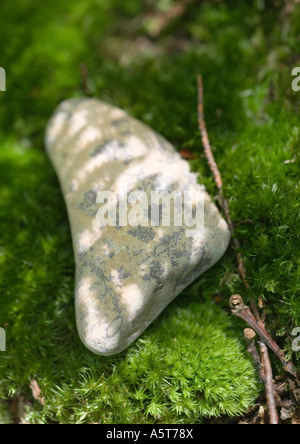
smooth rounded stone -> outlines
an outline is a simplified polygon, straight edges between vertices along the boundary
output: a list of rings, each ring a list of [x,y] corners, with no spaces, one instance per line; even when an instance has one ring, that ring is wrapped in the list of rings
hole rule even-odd
[[[164,138],[139,121],[129,116],[122,110],[95,99],[69,99],[60,105],[49,122],[46,133],[46,148],[58,176],[66,203],[71,227],[76,266],[75,302],[77,327],[81,339],[88,349],[99,355],[112,355],[120,352],[129,346],[182,290],[221,258],[229,244],[230,234],[226,223],[202,186],[197,184],[197,175],[190,172],[189,165]],[[152,191],[176,191],[179,196],[185,191],[196,193],[203,198],[204,226],[193,228],[192,234],[188,235],[188,218],[179,226],[175,226],[175,216],[172,212],[169,226],[164,226],[163,219],[159,218],[159,226],[152,226],[150,204],[147,212],[144,205],[136,216],[143,216],[149,222],[148,226],[139,225],[129,224],[120,223],[122,207],[117,208],[117,223],[105,226],[99,217],[99,210],[107,205],[113,213],[106,213],[107,217],[114,216],[115,203],[103,200],[100,204],[99,192],[110,191],[117,197],[127,190],[129,195],[132,191],[145,192],[151,204]],[[126,216],[134,209],[139,201],[129,200]],[[153,205],[153,215],[167,206],[161,201],[159,206]],[[181,205],[175,209],[180,212]]]

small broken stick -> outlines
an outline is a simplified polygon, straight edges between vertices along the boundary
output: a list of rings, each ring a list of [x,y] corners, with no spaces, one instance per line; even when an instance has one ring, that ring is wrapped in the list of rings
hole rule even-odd
[[[246,328],[244,331],[244,335],[247,345],[247,349],[253,360],[255,366],[262,382],[264,382],[264,376],[262,373],[261,362],[259,354],[256,347],[255,342],[256,334],[254,330],[250,328]]]
[[[262,322],[258,322],[255,318],[248,306],[244,304],[242,297],[236,294],[230,297],[230,304],[232,311],[234,315],[239,317],[245,321],[251,328],[256,331],[263,340],[269,347],[277,356],[280,360],[285,370],[297,379],[297,373],[292,363],[288,361],[286,361],[284,353],[280,348],[275,342],[266,330]]]
[[[276,394],[273,381],[273,373],[268,354],[268,350],[267,347],[263,341],[259,341],[260,352],[261,354],[261,360],[258,352],[256,348],[255,340],[256,334],[254,330],[250,328],[246,328],[244,331],[244,334],[248,348],[247,347],[248,351],[252,357],[254,363],[261,380],[265,385],[266,395],[268,406],[269,420],[270,424],[278,424],[279,416],[276,407]]]
[[[273,381],[273,373],[272,368],[268,354],[268,349],[264,341],[260,340],[259,344],[261,356],[262,368],[262,372],[264,375],[265,388],[268,407],[269,419],[270,424],[275,425],[279,424],[279,417],[276,406],[275,393],[275,389]]]

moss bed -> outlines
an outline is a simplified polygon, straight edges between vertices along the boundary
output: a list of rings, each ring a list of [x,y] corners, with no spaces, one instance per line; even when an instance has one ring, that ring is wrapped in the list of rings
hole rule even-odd
[[[87,93],[123,108],[161,133],[180,150],[187,150],[196,157],[188,161],[213,197],[217,191],[203,152],[197,125],[197,75],[202,74],[204,80],[206,121],[216,159],[223,176],[225,194],[229,198],[231,213],[241,243],[252,294],[266,303],[268,329],[300,370],[300,355],[292,350],[292,329],[300,326],[300,258],[299,197],[300,93],[292,90],[292,69],[300,64],[300,3],[292,1],[182,1],[183,9],[174,18],[170,12],[176,3],[171,0],[71,0],[44,2],[37,0],[0,0],[0,66],[7,70],[7,92],[0,92],[0,324],[7,332],[7,351],[0,354],[0,424],[15,421],[11,412],[11,400],[22,399],[21,421],[30,423],[201,423],[212,417],[239,417],[256,402],[262,391],[243,339],[243,322],[229,314],[228,299],[234,292],[247,297],[237,270],[234,251],[229,249],[223,259],[182,293],[127,351],[112,357],[96,357],[81,344],[76,331],[73,302],[74,282],[74,263],[68,218],[57,179],[44,150],[43,138],[46,122],[61,100]],[[30,382],[38,381],[44,402],[33,400]],[[275,374],[283,372],[280,363],[272,356]]]

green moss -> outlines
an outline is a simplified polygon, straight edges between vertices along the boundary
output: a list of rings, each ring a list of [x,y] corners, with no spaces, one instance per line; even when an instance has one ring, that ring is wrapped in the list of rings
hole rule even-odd
[[[85,64],[89,71],[87,83],[90,93],[125,109],[163,134],[179,149],[189,149],[199,156],[189,163],[213,196],[217,191],[203,154],[197,124],[197,101],[196,78],[200,72],[204,79],[206,120],[212,145],[221,171],[234,222],[248,221],[238,225],[237,229],[253,295],[264,299],[267,307],[268,328],[298,365],[300,356],[291,349],[293,327],[300,326],[299,195],[299,116],[300,94],[291,90],[291,69],[300,63],[296,53],[299,46],[299,5],[289,14],[280,2],[237,2],[232,1],[191,3],[183,17],[177,18],[156,37],[151,32],[159,26],[154,15],[149,25],[149,11],[165,12],[174,3],[164,0],[147,2],[111,0],[86,0],[43,3],[37,0],[2,0],[0,8],[0,38],[2,45],[0,63],[7,71],[7,91],[0,95],[0,326],[7,329],[7,352],[0,354],[0,393],[4,398],[21,392],[30,395],[29,384],[31,379],[38,379],[46,404],[42,407],[36,402],[28,405],[26,419],[30,422],[170,422],[201,422],[208,416],[241,415],[255,400],[260,389],[242,338],[243,323],[227,314],[229,296],[235,292],[245,293],[237,271],[234,252],[229,249],[223,259],[176,299],[131,348],[116,357],[104,358],[95,356],[84,348],[77,335],[73,308],[74,264],[69,226],[63,200],[55,174],[44,152],[43,139],[45,125],[55,106],[66,97],[82,95],[80,65]],[[1,404],[1,421],[9,422]]]

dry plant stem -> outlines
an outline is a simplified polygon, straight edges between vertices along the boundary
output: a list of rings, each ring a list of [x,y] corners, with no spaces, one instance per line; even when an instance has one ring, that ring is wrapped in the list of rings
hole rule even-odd
[[[216,163],[211,149],[204,118],[204,111],[203,92],[203,88],[202,77],[198,76],[198,122],[202,138],[203,145],[206,156],[210,167],[215,179],[215,181],[219,190],[222,190],[223,185],[221,175]]]
[[[230,304],[232,309],[232,313],[245,321],[263,340],[268,346],[277,356],[280,360],[285,370],[297,379],[297,374],[294,367],[292,363],[285,360],[285,356],[283,352],[268,333],[265,328],[262,322],[258,322],[253,315],[249,307],[245,305],[241,296],[239,295],[233,295],[230,299]]]
[[[260,377],[261,382],[265,382],[264,379],[264,374],[262,373],[262,369],[260,357],[258,352],[256,346],[255,342],[256,334],[254,330],[247,327],[244,331],[244,335],[247,345],[247,349],[252,358],[253,361],[258,373]]]
[[[246,272],[242,256],[239,251],[241,247],[238,239],[234,237],[235,231],[234,225],[231,219],[228,200],[224,196],[222,178],[213,154],[210,144],[205,122],[204,115],[203,84],[201,75],[198,78],[198,123],[200,131],[205,154],[219,191],[219,201],[224,213],[232,238],[232,242],[237,252],[238,270],[246,289],[249,291],[250,287],[246,277]],[[259,319],[259,312],[254,298],[251,298],[251,308],[257,319]]]
[[[81,63],[79,67],[80,68],[81,76],[82,87],[83,93],[87,96],[89,96],[90,95],[88,86],[87,82],[88,78],[88,70],[85,64],[83,63]]]
[[[30,387],[32,391],[32,395],[34,399],[38,401],[41,405],[43,405],[45,404],[45,400],[43,396],[42,397],[42,392],[37,381],[34,379],[32,379],[30,383]]]
[[[276,402],[274,394],[275,394],[275,390],[273,382],[273,374],[268,353],[268,349],[266,345],[263,341],[259,341],[262,363],[262,370],[264,374],[265,380],[265,384],[267,403],[268,404],[269,420],[270,424],[275,425],[279,424],[279,418],[278,413],[276,407]]]
[[[269,424],[278,424],[279,418],[278,413],[276,407],[276,393],[273,381],[273,374],[268,352],[268,348],[263,341],[259,341],[260,352],[261,354],[261,360],[258,352],[256,348],[255,341],[256,334],[254,330],[249,328],[244,329],[244,334],[248,348],[248,351],[252,357],[254,363],[258,373],[260,377],[261,382],[264,383],[268,408],[269,418]]]

